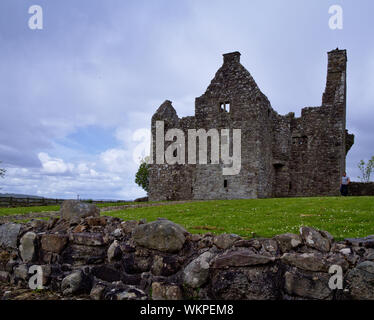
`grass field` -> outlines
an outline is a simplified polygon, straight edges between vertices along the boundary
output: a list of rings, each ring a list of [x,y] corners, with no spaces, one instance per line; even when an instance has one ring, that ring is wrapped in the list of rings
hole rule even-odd
[[[242,200],[223,200],[187,203],[172,205],[125,209],[126,210],[105,212],[105,214],[121,218],[125,220],[146,218],[148,222],[161,217],[166,218],[182,225],[189,231],[195,233],[202,233],[211,232],[216,234],[223,233],[234,233],[246,237],[252,237],[254,232],[255,236],[268,237],[287,232],[298,233],[299,226],[310,226],[328,231],[338,240],[348,237],[360,237],[374,234],[374,197],[313,197],[311,198],[289,198]]]
[[[138,220],[144,218],[151,222],[159,217],[166,218],[182,225],[189,231],[193,233],[202,233],[211,232],[216,234],[223,233],[234,233],[246,237],[256,236],[261,237],[269,237],[286,232],[297,233],[300,226],[309,226],[328,231],[338,240],[349,237],[360,237],[374,234],[374,197],[313,197],[309,198],[290,198],[268,199],[238,200],[223,200],[192,202],[187,203],[125,209],[117,211],[107,211],[102,214],[118,217],[127,220]],[[0,208],[0,216],[19,214],[25,214],[31,212],[58,211],[60,206],[45,206],[43,207],[6,208]],[[100,207],[118,205],[123,205],[118,203],[97,205]]]
[[[60,210],[60,205],[53,205],[49,206],[33,206],[27,207],[5,208],[0,208],[0,216],[3,216],[19,214],[25,214],[33,212],[41,212],[56,211]],[[130,204],[133,202],[114,202],[112,203],[104,203],[96,204],[99,208],[105,207],[118,206]]]

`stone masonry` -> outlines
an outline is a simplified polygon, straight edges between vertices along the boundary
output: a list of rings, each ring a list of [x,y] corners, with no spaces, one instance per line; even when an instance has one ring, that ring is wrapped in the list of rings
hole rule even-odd
[[[241,129],[241,169],[239,174],[230,176],[222,175],[223,164],[210,164],[210,138],[204,137],[208,142],[208,164],[200,164],[197,156],[197,164],[187,164],[188,154],[186,146],[186,164],[152,164],[150,171],[150,183],[149,200],[221,199],[333,195],[339,194],[340,179],[345,169],[345,158],[354,141],[354,136],[346,131],[346,67],[347,59],[346,50],[337,49],[328,53],[328,66],[326,86],[321,106],[302,108],[301,117],[295,117],[293,112],[280,116],[272,107],[267,97],[263,94],[250,74],[240,63],[240,52],[224,54],[223,64],[217,72],[204,94],[195,100],[195,116],[179,118],[170,101],[166,100],[158,109],[152,118],[152,144],[155,145],[156,121],[164,121],[166,134],[168,129],[175,128],[183,130],[187,142],[187,129],[230,129],[229,143],[232,144],[232,129]],[[154,147],[151,155],[156,159],[156,152]],[[165,142],[166,149],[172,142]]]

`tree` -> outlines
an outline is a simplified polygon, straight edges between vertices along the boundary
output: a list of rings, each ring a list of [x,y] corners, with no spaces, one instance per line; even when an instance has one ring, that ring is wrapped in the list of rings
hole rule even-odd
[[[6,170],[2,168],[0,168],[0,177],[3,178],[5,177]],[[0,162],[1,164],[1,160]]]
[[[368,161],[366,164],[364,160],[360,160],[358,167],[359,168],[361,172],[361,176],[357,177],[363,182],[369,182],[370,180],[371,173],[373,172],[374,168],[374,156],[372,156],[372,158],[368,160]]]
[[[4,178],[5,176],[6,170],[1,168],[0,169],[0,177]],[[1,160],[0,162],[1,164]]]
[[[149,165],[146,158],[142,160],[141,161],[141,162],[138,170],[135,177],[135,182],[147,192],[149,191]]]

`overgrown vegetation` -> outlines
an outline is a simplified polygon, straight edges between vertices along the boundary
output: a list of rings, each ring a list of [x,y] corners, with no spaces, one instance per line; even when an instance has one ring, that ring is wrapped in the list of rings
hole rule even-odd
[[[361,176],[358,176],[358,177],[362,182],[366,182],[366,183],[370,181],[371,173],[373,172],[374,168],[374,156],[372,156],[372,158],[368,160],[368,161],[366,164],[364,160],[360,160],[360,161],[358,165],[359,170],[360,168]]]

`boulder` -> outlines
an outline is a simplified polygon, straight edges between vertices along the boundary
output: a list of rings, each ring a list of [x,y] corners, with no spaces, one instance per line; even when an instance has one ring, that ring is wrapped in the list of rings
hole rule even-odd
[[[324,252],[328,252],[330,251],[332,242],[333,242],[333,238],[328,232],[324,231],[320,231],[310,227],[301,227],[300,229],[300,233],[301,237],[306,245],[311,248],[313,248],[319,251]]]
[[[120,281],[121,279],[121,273],[116,269],[110,266],[102,265],[100,266],[96,266],[92,267],[91,271],[92,275],[99,279],[107,282],[111,282]]]
[[[5,283],[9,281],[10,277],[10,276],[9,272],[4,271],[0,271],[0,282],[5,282]]]
[[[21,229],[21,225],[20,224],[10,223],[6,223],[1,225],[0,226],[0,247],[8,248],[12,248],[16,249],[17,247],[17,242],[19,234]]]
[[[275,236],[274,238],[278,243],[280,250],[284,253],[296,248],[303,243],[302,242],[300,235],[288,233],[285,234],[283,234]]]
[[[147,298],[146,294],[141,290],[139,288],[133,287],[130,286],[130,288],[124,291],[120,292],[115,295],[115,299],[118,300],[146,300]]]
[[[266,254],[268,253],[272,255],[277,255],[278,251],[278,244],[276,240],[272,239],[266,239],[262,241],[262,250],[260,251],[261,255],[262,253]]]
[[[83,292],[88,292],[88,294],[91,290],[92,284],[89,278],[80,270],[78,270],[65,277],[62,281],[61,285],[61,289],[63,293],[63,295],[69,295],[78,293]]]
[[[101,300],[103,297],[104,293],[106,289],[106,288],[103,284],[99,283],[96,283],[91,290],[90,294],[90,298],[93,300]]]
[[[122,230],[121,228],[117,228],[112,232],[112,236],[116,238],[118,238],[122,237]]]
[[[181,290],[179,286],[170,284],[166,284],[158,282],[153,282],[152,285],[152,300],[179,300],[183,299],[182,291]]]
[[[266,265],[261,266],[253,266],[249,268],[240,268],[218,269],[212,270],[211,281],[211,296],[213,299],[220,300],[271,300],[279,299],[280,296],[279,279],[282,276],[276,266]]]
[[[62,203],[60,211],[61,217],[61,218],[69,221],[72,223],[77,223],[79,222],[81,218],[90,217],[90,216],[94,217],[98,217],[100,216],[100,212],[99,208],[92,204],[81,202],[77,200],[66,200]]]
[[[187,232],[183,227],[168,220],[164,219],[159,219],[159,220],[144,224],[139,225],[134,229],[133,234],[133,239],[135,243],[146,248],[153,249],[165,252],[171,252],[171,253],[180,251],[185,243]]]
[[[41,240],[41,246],[42,250],[53,253],[60,254],[65,247],[68,242],[68,237],[67,235],[53,234],[43,234]]]
[[[374,235],[372,235],[362,238],[346,238],[345,241],[347,245],[350,245],[355,247],[359,247],[374,248]]]
[[[324,300],[332,298],[332,292],[328,286],[330,274],[316,273],[312,276],[305,274],[286,272],[285,275],[285,289],[287,293],[291,295],[295,295],[307,299],[315,299]]]
[[[20,241],[19,252],[20,250],[20,255],[23,261],[26,262],[32,262],[35,257],[37,248],[36,247],[36,243],[37,235],[33,232],[28,232],[24,235],[23,235]]]
[[[15,278],[25,280],[28,278],[28,268],[26,264],[19,264],[14,270],[14,274]]]
[[[70,234],[70,241],[75,244],[89,246],[101,246],[105,244],[102,233],[93,233],[83,232],[81,233],[74,233]]]
[[[153,257],[153,262],[151,270],[152,274],[153,274],[157,276],[169,276],[178,272],[181,266],[180,263],[178,256],[174,255],[166,256],[164,257],[162,256],[157,255]]]
[[[301,254],[291,253],[286,253],[281,257],[281,261],[286,264],[291,265],[304,270],[311,271],[315,271],[328,272],[329,266],[325,258],[322,254],[316,253],[305,253]]]
[[[101,216],[99,217],[90,217],[86,218],[86,221],[88,225],[92,227],[93,226],[106,226],[107,222],[106,218],[105,216]]]
[[[255,254],[250,250],[238,250],[240,251],[235,251],[224,253],[223,255],[219,256],[213,260],[212,260],[211,264],[212,268],[240,267],[259,265],[263,265],[275,261],[274,257],[265,256],[263,255]]]
[[[0,270],[4,271],[9,261],[11,256],[9,252],[4,250],[5,251],[1,251],[1,248],[0,250]]]
[[[107,254],[108,260],[109,262],[118,261],[122,256],[122,250],[121,250],[119,242],[117,240],[113,240],[115,241],[109,246]]]
[[[208,251],[202,254],[197,258],[190,262],[186,267],[183,272],[183,277],[184,283],[193,288],[197,288],[202,286],[207,280],[209,275],[209,269],[210,265],[209,264],[212,259],[214,255]]]
[[[77,266],[91,264],[96,264],[103,263],[106,257],[107,251],[105,247],[97,246],[89,246],[73,244],[66,249],[62,254],[63,261],[66,263],[73,264]]]
[[[139,223],[137,220],[128,220],[130,221],[125,221],[121,223],[121,227],[124,233],[129,234],[131,234],[135,228],[136,227],[140,224]]]
[[[216,247],[220,249],[227,249],[233,246],[236,241],[241,240],[241,237],[235,234],[221,234],[214,237],[213,242]]]
[[[347,282],[349,287],[350,293],[350,297],[355,300],[374,300],[374,261],[364,261],[358,265],[348,273],[347,278]]]

